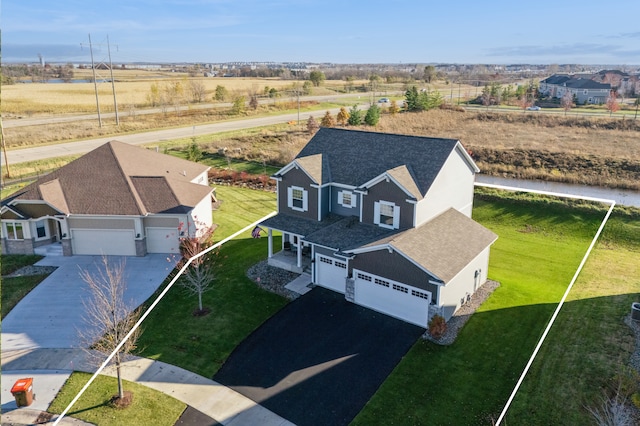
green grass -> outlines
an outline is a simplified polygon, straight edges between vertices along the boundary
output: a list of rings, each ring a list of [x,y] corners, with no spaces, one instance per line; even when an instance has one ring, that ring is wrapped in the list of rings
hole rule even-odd
[[[0,258],[0,268],[2,276],[10,274],[23,267],[26,266],[32,265],[42,259],[44,257],[37,255],[2,255]]]
[[[265,258],[267,253],[267,238],[252,239],[249,231],[223,246],[216,258],[217,277],[211,291],[203,293],[203,305],[212,310],[208,316],[195,317],[191,314],[197,307],[197,297],[187,294],[177,285],[171,289],[150,315],[144,325],[144,331],[139,341],[139,355],[177,365],[206,377],[212,377],[236,346],[261,324],[287,303],[286,299],[261,289],[246,277],[246,270],[252,265]],[[222,203],[220,209],[214,212],[214,222],[220,224],[216,232],[216,240],[222,239],[275,209],[275,194],[239,188],[219,187],[218,198]]]
[[[600,241],[592,253],[584,269],[568,297],[507,415],[507,424],[520,424],[522,419],[527,419],[527,424],[554,425],[590,424],[593,420],[583,407],[598,405],[604,391],[614,389],[617,384],[613,378],[622,372],[634,348],[635,338],[623,319],[629,314],[631,303],[639,300],[640,286],[640,232],[640,219],[614,210]]]
[[[32,276],[28,276],[8,278],[3,278],[2,281],[1,304],[1,315],[2,319],[16,306],[19,301],[23,298],[42,281],[48,276],[46,275],[36,275]]]
[[[159,425],[173,426],[186,408],[185,404],[167,395],[147,387],[126,381],[123,382],[124,390],[133,392],[133,400],[131,405],[123,410],[112,407],[109,403],[111,397],[117,393],[117,381],[115,377],[98,376],[92,384],[66,415],[97,425],[123,426],[134,425]],[[49,407],[49,412],[60,414],[67,406],[91,377],[88,373],[75,372],[70,377]]]
[[[23,298],[44,279],[48,275],[36,275],[34,276],[27,276],[7,278],[2,278],[0,308],[2,320],[19,301]],[[42,259],[42,256],[36,255],[0,255],[1,275],[7,275],[25,266],[31,265]]]
[[[489,273],[491,279],[498,280],[502,284],[478,310],[465,326],[452,346],[444,347],[420,340],[409,352],[354,421],[356,425],[373,424],[384,418],[387,424],[456,424],[489,424],[496,419],[514,386],[551,315],[571,279],[605,212],[572,210],[562,206],[509,203],[497,200],[488,201],[476,200],[474,212],[475,219],[498,234],[499,238],[492,248]],[[509,424],[538,424],[527,417],[516,415]],[[551,404],[563,404],[554,399]]]

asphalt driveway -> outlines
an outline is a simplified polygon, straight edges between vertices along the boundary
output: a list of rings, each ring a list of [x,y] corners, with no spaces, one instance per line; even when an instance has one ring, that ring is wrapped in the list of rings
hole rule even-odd
[[[216,375],[215,380],[241,393],[297,425],[346,425],[354,418],[422,333],[424,329],[347,302],[341,294],[318,287],[291,303],[271,318],[239,345]]]
[[[48,256],[35,264],[45,266],[58,266],[57,270],[50,275],[15,306],[2,322],[2,351],[19,350],[38,348],[80,348],[82,344],[78,336],[78,330],[86,326],[83,320],[83,299],[88,297],[87,286],[80,276],[80,270],[95,271],[101,260],[100,256]],[[144,257],[126,257],[125,272],[128,284],[124,297],[125,301],[130,302],[132,306],[137,307],[151,296],[172,270],[176,263],[167,260],[167,254],[151,254]],[[121,258],[117,256],[109,256],[115,260]]]

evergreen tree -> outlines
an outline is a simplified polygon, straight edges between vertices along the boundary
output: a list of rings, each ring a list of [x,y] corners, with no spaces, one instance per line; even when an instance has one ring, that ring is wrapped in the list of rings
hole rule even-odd
[[[380,109],[377,105],[373,104],[368,110],[365,116],[364,120],[367,125],[372,126],[373,126],[377,125],[380,119]]]
[[[355,105],[350,109],[349,113],[349,117],[347,121],[349,125],[360,125],[362,122],[362,113],[363,112],[358,109],[357,105]]]
[[[345,126],[349,120],[350,116],[349,112],[347,111],[345,107],[341,107],[340,110],[337,115],[337,123],[342,126]]]
[[[319,129],[319,126],[317,122],[313,116],[310,116],[307,121],[306,128],[307,128],[307,132],[312,135]]]
[[[323,127],[334,127],[336,123],[334,118],[330,112],[331,111],[326,111],[326,112],[321,121],[320,125]]]

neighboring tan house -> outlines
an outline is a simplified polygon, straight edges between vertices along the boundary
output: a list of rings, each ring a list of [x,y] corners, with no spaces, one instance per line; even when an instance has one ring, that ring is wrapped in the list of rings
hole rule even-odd
[[[574,99],[576,99],[578,104],[604,104],[609,96],[612,89],[611,84],[598,82],[588,78],[577,77],[573,75],[561,74],[555,74],[539,82],[539,92],[544,95],[555,98],[561,99],[568,91]]]
[[[2,253],[7,254],[28,254],[36,252],[39,248],[53,244],[61,246],[63,255],[119,255],[144,256],[148,253],[179,253],[180,236],[193,236],[201,229],[212,225],[212,188],[208,186],[208,167],[195,163],[116,141],[112,141],[103,145],[27,186],[1,201],[0,208],[2,227]]]
[[[497,236],[471,219],[474,190],[474,175],[479,170],[458,140],[321,128],[294,160],[272,176],[277,182],[278,214],[260,224],[268,229],[268,264],[297,272],[309,271],[313,283],[344,294],[347,300],[423,327],[434,314],[440,314],[448,320],[486,280],[490,247]],[[274,254],[273,229],[282,232],[282,250]]]

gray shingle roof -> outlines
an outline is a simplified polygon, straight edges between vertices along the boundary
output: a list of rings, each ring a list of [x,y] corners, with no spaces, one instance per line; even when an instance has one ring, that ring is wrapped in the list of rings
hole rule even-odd
[[[442,166],[459,142],[453,139],[435,138],[348,130],[333,128],[321,128],[295,158],[302,158],[322,154],[323,170],[329,170],[322,175],[322,184],[333,182],[357,187],[386,172],[405,165],[422,196],[426,194]]]
[[[23,200],[28,201],[47,201],[63,213],[69,214],[124,215],[141,215],[174,209],[179,209],[185,206],[194,207],[198,200],[202,200],[211,189],[207,186],[190,183],[192,179],[209,169],[209,167],[120,142],[112,141],[101,146],[55,171],[43,177],[2,201],[2,205]],[[148,181],[143,182],[142,178],[156,178]],[[175,191],[176,185],[180,185],[180,191]],[[162,188],[172,189],[165,192]]]

